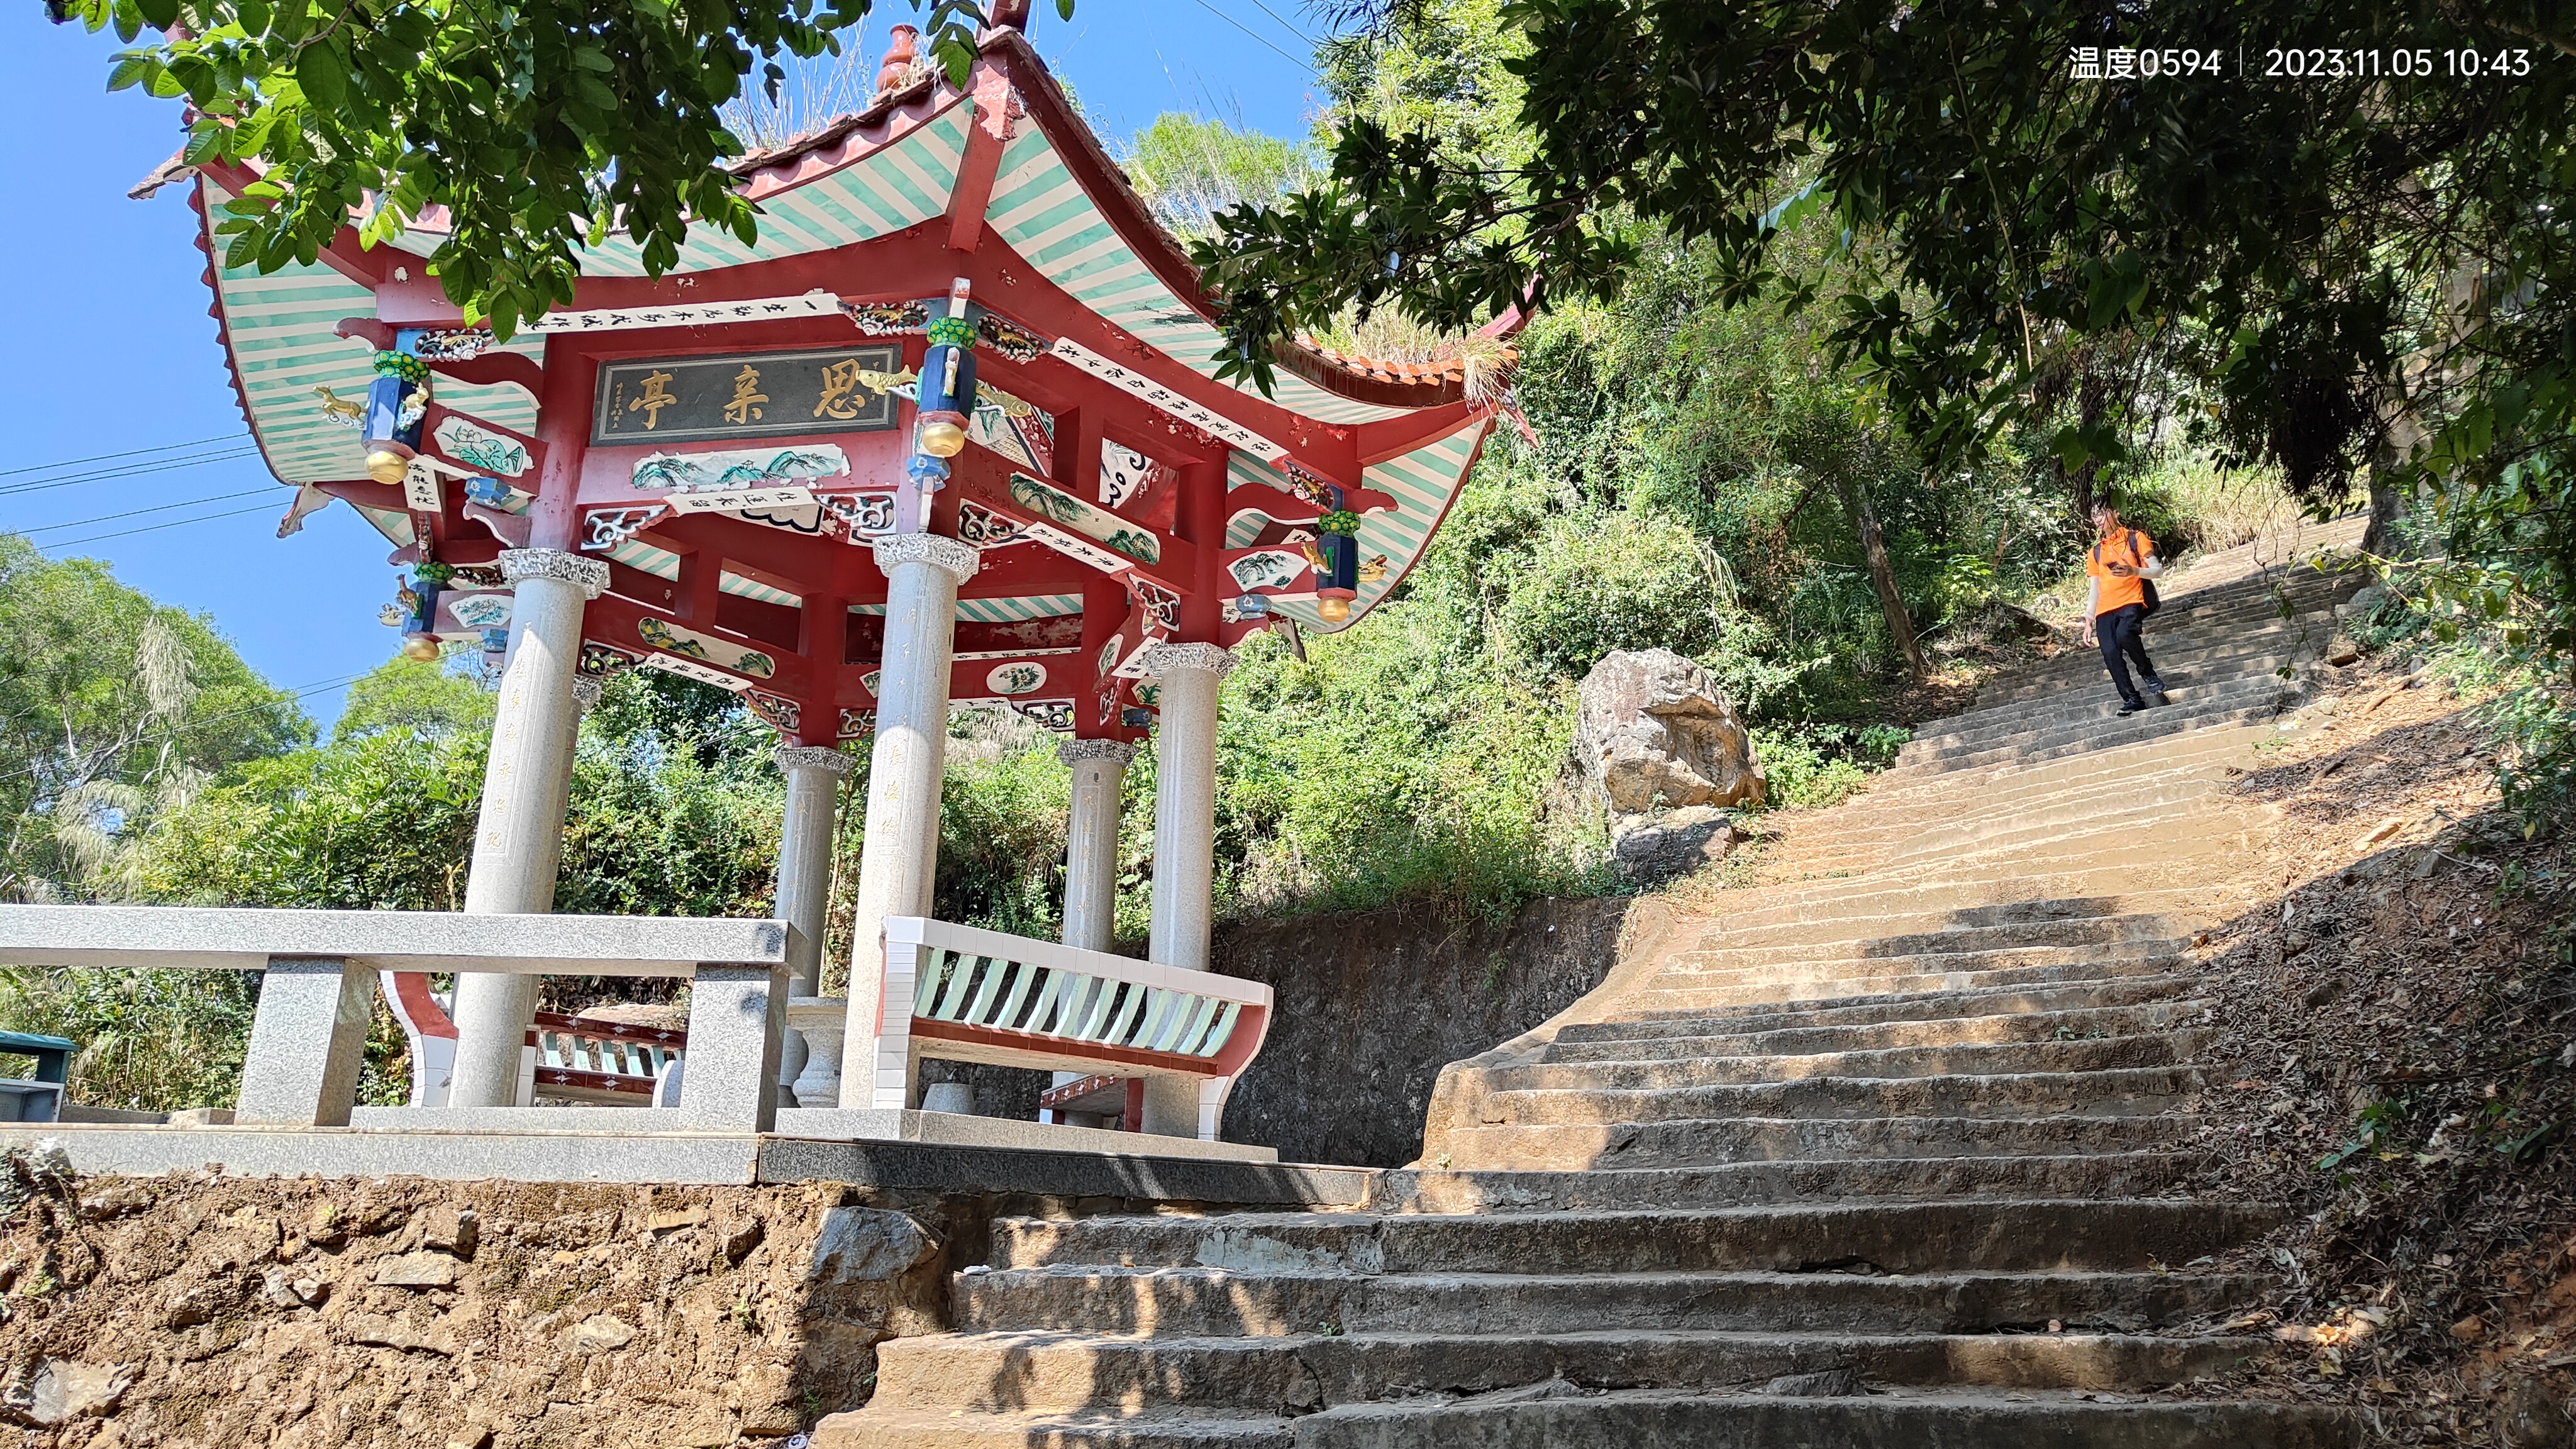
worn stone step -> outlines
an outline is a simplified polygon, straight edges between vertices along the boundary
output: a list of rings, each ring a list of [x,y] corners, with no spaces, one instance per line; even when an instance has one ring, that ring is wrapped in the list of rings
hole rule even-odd
[[[1723,926],[1703,933],[1694,944],[1699,949],[1839,947],[1868,942],[1865,954],[1891,956],[1919,951],[1971,950],[2030,945],[2069,945],[2100,941],[2185,937],[2196,932],[2206,897],[2202,891],[2149,887],[1999,902],[1971,900],[1934,908],[1903,901],[1883,911],[1857,912],[1844,919],[1749,923],[1738,918],[1756,915],[1752,910],[1735,913]],[[2028,918],[1996,920],[1995,911],[2026,907]]]
[[[1940,777],[1955,771],[2007,765],[2025,768],[2095,752],[2213,731],[2233,731],[2276,718],[2280,707],[2274,704],[2201,712],[2179,703],[2148,710],[2127,720],[2114,720],[2114,728],[2070,731],[2057,736],[1984,750],[1939,762],[1893,766],[1877,778],[1887,786],[1899,786]],[[2285,688],[2282,701],[2284,705],[2294,696]]]
[[[2173,1110],[2181,1099],[2204,1089],[2201,1071],[2187,1066],[2149,1066],[2088,1071],[1877,1079],[1828,1077],[1754,1084],[1622,1089],[1493,1091],[1480,1097],[1480,1121],[1488,1125],[1558,1123],[1637,1123],[1692,1118],[1944,1116],[2024,1116],[2145,1114]]]
[[[1784,1054],[1547,1061],[1466,1069],[1459,1074],[1462,1087],[1493,1092],[1631,1090],[1770,1083],[1819,1079],[1914,1080],[1955,1076],[2108,1071],[2176,1065],[2190,1061],[2207,1038],[2206,1032],[2167,1031],[2091,1039],[1896,1046],[1887,1048]]]
[[[1793,1057],[1906,1048],[1954,1049],[1997,1044],[2128,1037],[2173,1030],[2208,1007],[2206,999],[2166,999],[2144,1004],[1901,1019],[1841,1025],[1795,1025],[1759,1031],[1617,1037],[1595,1035],[1572,1040],[1562,1037],[1541,1049],[1540,1060],[1549,1063],[1724,1058],[1763,1055]]]
[[[2179,974],[2113,979],[2067,986],[1873,994],[1799,1000],[1699,1013],[1618,1016],[1595,1021],[1569,1022],[1557,1027],[1553,1041],[1570,1045],[1596,1041],[1643,1041],[1734,1032],[1753,1033],[1924,1022],[1989,1013],[2030,1015],[2154,1004],[2178,998],[2207,984],[2198,974]],[[2188,958],[2165,957],[2179,966]]]
[[[2001,772],[1971,780],[1942,778],[1926,784],[1913,799],[1896,795],[1872,796],[1868,820],[1849,832],[1837,832],[1836,844],[1847,850],[1897,847],[1936,831],[1966,828],[1992,822],[2014,823],[2030,813],[2114,793],[2144,795],[2167,789],[2228,780],[2227,768],[2249,758],[2245,750],[2259,737],[2249,736],[2239,745],[2178,752],[2176,758],[2147,762],[2122,760],[2074,779],[2025,780],[2018,772]],[[2088,754],[2069,763],[2093,763],[2102,757]]]
[[[1885,851],[1884,866],[1898,872],[1920,861],[1979,857],[2006,850],[2026,859],[2075,828],[2112,828],[2152,834],[2203,811],[2227,790],[2223,769],[2212,768],[2135,787],[2123,786],[2116,794],[2078,795],[2008,815],[1992,814],[1924,829]]]
[[[1447,1158],[1453,1168],[1483,1170],[1594,1170],[1705,1167],[1747,1162],[2113,1153],[2163,1150],[2188,1142],[2199,1130],[2198,1118],[2176,1113],[2156,1116],[1902,1117],[1843,1119],[1684,1119],[1668,1122],[1515,1126],[1465,1125],[1461,1119],[1437,1118],[1424,1146],[1426,1163]]]
[[[1863,903],[1873,908],[1856,914],[1875,916],[1901,911],[1952,910],[1992,900],[1979,889],[2004,882],[2055,893],[2088,893],[2081,884],[2059,885],[2099,876],[2116,881],[2120,871],[2179,865],[2240,848],[2239,839],[2258,816],[2259,807],[2241,807],[2234,811],[2207,811],[2193,818],[2187,808],[2156,818],[2126,822],[2051,826],[2007,857],[1987,852],[1895,863],[1861,877],[1817,881],[1767,892],[1770,905],[1740,909],[1729,916],[1729,932],[1749,931],[1768,924],[1818,919],[1818,912]]]
[[[1986,972],[2003,967],[2068,967],[2089,962],[2178,956],[2185,947],[2181,937],[2143,936],[2040,946],[1996,946],[1968,951],[1877,951],[1875,941],[1828,941],[1787,950],[1771,946],[1709,946],[1671,954],[1649,980],[1669,980],[1688,986],[1687,978],[1759,967],[1813,967],[1821,972],[1842,972],[1845,966],[1884,972]],[[1859,946],[1874,946],[1865,955]]]
[[[1956,744],[1928,749],[1900,761],[1890,770],[1940,771],[1957,766],[2023,759],[2029,751],[2051,748],[2066,742],[2095,741],[2124,736],[2132,740],[2159,737],[2127,733],[2149,723],[2164,722],[2172,734],[2175,721],[2206,719],[2234,713],[2271,711],[2297,695],[2298,682],[2267,673],[2202,691],[2178,685],[2168,690],[2165,701],[2141,713],[2119,716],[2120,703],[2105,680],[2108,709],[2081,709],[2072,705]]]
[[[2351,1449],[2361,1443],[2361,1422],[2348,1411],[2296,1405],[2227,1401],[2105,1402],[2058,1395],[1955,1392],[1808,1398],[1755,1394],[1588,1392],[1568,1384],[1445,1402],[1435,1399],[1343,1406],[1297,1421],[1296,1449]]]
[[[974,1413],[936,1409],[895,1412],[876,1405],[823,1419],[812,1434],[811,1449],[1260,1449],[1297,1449],[1296,1422],[1282,1415],[1234,1414],[1163,1408],[1065,1414],[1026,1412]]]
[[[2194,701],[2180,700],[2111,722],[2057,728],[1986,745],[1964,753],[1892,768],[1883,774],[1901,780],[1990,764],[2028,764],[2214,728],[2231,728],[2274,717],[2297,698],[2297,690],[2286,682],[2276,691],[2266,691],[2247,700],[2224,699],[2204,707]]]
[[[953,1277],[951,1299],[958,1332],[1067,1332],[1194,1337],[1302,1336],[1329,1324],[1354,1335],[1396,1332],[1462,1334],[1639,1329],[1750,1331],[1791,1323],[1808,1332],[1950,1334],[2042,1329],[2053,1319],[2070,1328],[2130,1332],[2164,1328],[2231,1311],[2272,1286],[2258,1276],[2100,1272],[1883,1275],[1831,1272],[1372,1275],[1294,1270],[1247,1272],[1200,1268],[1072,1267],[972,1272]]]
[[[1722,1008],[1775,1010],[1792,1001],[2044,987],[2105,983],[2131,976],[2163,977],[2175,967],[2170,958],[2110,958],[2043,966],[1897,974],[1827,972],[1746,970],[1709,984],[1640,987],[1623,995],[1620,1006],[1626,1012],[1650,1018],[1695,1015]]]
[[[2132,1391],[2215,1376],[2272,1349],[2266,1342],[2236,1338],[2077,1333],[2040,1334],[1891,1334],[1628,1330],[1608,1332],[1443,1334],[1310,1332],[1302,1337],[1120,1338],[1027,1332],[897,1338],[879,1345],[876,1397],[888,1410],[1073,1411],[1153,1404],[1295,1414],[1432,1387],[1472,1394],[1557,1379],[1612,1388],[1755,1387],[1781,1376],[1845,1369],[1886,1384]]]
[[[1700,1211],[1429,1215],[1338,1213],[1255,1213],[996,1220],[991,1231],[992,1268],[1017,1268],[1064,1264],[1326,1270],[1371,1273],[1493,1272],[1562,1273],[1738,1270],[1799,1271],[1864,1263],[1894,1274],[1953,1270],[2040,1271],[2063,1269],[2147,1270],[2223,1251],[2277,1224],[2279,1212],[2249,1203],[2152,1199],[1956,1201],[1788,1205]]]
[[[1910,765],[1957,755],[1988,744],[2045,729],[2088,723],[2107,727],[2122,704],[2107,675],[2097,664],[2091,678],[2071,678],[2060,685],[1943,721],[1938,733],[1919,734],[1900,750],[1896,763]],[[2266,653],[2189,665],[2160,666],[2171,703],[2208,703],[2257,685],[2283,683],[2275,670],[2284,663],[2304,662],[2305,655]]]
[[[1372,1180],[1371,1210],[1404,1213],[1602,1210],[1696,1209],[1821,1201],[1994,1197],[2057,1198],[2162,1196],[2183,1180],[2196,1159],[2177,1153],[2132,1152],[1978,1157],[1957,1156],[1748,1162],[1685,1168],[1499,1168],[1482,1163],[1392,1171]]]

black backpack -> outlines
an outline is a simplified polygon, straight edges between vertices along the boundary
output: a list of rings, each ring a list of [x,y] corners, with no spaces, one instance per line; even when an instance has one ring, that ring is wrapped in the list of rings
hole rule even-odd
[[[2141,619],[2151,617],[2161,608],[2161,600],[2155,584],[2151,579],[2139,578],[2142,592]],[[2139,533],[2134,529],[2127,529],[2127,533],[2132,559],[2133,568],[2142,568],[2143,560],[2138,541]],[[2094,561],[2099,564],[2101,544],[2097,542],[2092,551]]]

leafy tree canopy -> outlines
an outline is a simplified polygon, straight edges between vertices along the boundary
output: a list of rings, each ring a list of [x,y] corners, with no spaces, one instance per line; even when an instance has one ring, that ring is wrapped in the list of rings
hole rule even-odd
[[[272,687],[247,667],[208,619],[154,603],[90,560],[46,560],[23,537],[0,533],[0,833],[0,900],[44,900],[90,895],[114,871],[119,846],[152,814],[190,796],[219,771],[309,742],[313,729],[288,693]]]
[[[398,655],[351,683],[332,735],[338,739],[391,728],[405,728],[424,735],[442,735],[488,729],[494,714],[494,698],[480,663],[480,651],[457,644],[439,661],[419,661]]]
[[[1735,300],[1777,285],[1833,306],[1839,356],[1868,364],[1916,442],[1947,458],[1973,452],[2046,398],[2042,381],[2091,339],[2148,335],[2218,386],[2215,432],[2237,458],[2278,463],[2298,487],[2329,490],[2411,414],[2460,423],[2417,452],[2440,465],[2497,467],[2565,432],[2569,193],[2576,190],[2576,144],[2565,121],[2576,80],[2576,39],[2543,0],[2264,0],[2182,0],[2149,8],[2110,1],[1500,0],[1496,24],[1520,38],[1500,65],[1520,80],[1525,158],[1361,110],[1339,128],[1328,182],[1275,207],[1231,212],[1197,258],[1229,298],[1230,369],[1266,380],[1270,344],[1347,306],[1395,306],[1436,327],[1463,328],[1512,304],[1614,293],[1634,267],[1641,221],[1713,247]],[[1827,295],[1773,267],[1773,245],[1797,218],[1822,207],[1849,237],[1885,239],[1885,263],[1853,270]],[[2078,79],[2077,49],[2154,51],[2152,79]],[[1416,2],[1358,8],[1398,38],[1455,10]],[[2056,445],[2077,461],[2117,450],[2111,429],[2070,425]],[[2332,42],[2338,50],[2302,52],[2300,78],[2267,76],[2270,48]]]
[[[118,54],[109,85],[188,101],[193,113],[183,158],[247,163],[261,174],[217,224],[229,266],[307,264],[353,218],[371,245],[395,236],[430,208],[444,208],[451,231],[431,263],[450,299],[503,331],[572,299],[579,249],[620,233],[637,243],[648,275],[670,268],[691,224],[716,226],[751,244],[757,233],[756,208],[738,194],[725,163],[748,149],[722,113],[750,83],[776,97],[792,62],[834,52],[870,10],[870,0],[326,0],[48,0],[49,12],[132,42],[153,30],[156,39]],[[934,56],[962,78],[984,10],[972,0],[917,0]]]

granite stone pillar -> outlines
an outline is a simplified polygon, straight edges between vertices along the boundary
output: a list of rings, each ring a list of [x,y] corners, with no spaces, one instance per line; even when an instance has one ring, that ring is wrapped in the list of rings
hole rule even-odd
[[[1211,952],[1216,728],[1220,685],[1236,661],[1230,653],[1211,643],[1151,645],[1143,663],[1162,688],[1157,753],[1154,881],[1149,960],[1200,972],[1209,969]],[[1195,1137],[1199,1129],[1198,1084],[1186,1078],[1147,1077],[1142,1127],[1145,1132]]]
[[[503,551],[502,574],[516,585],[510,662],[501,683],[464,908],[472,914],[543,914],[551,911],[559,861],[577,714],[574,688],[584,606],[608,586],[607,564],[553,548]],[[471,972],[458,977],[453,1013],[459,1037],[450,1104],[459,1107],[517,1106],[524,1035],[533,1012],[537,983],[533,976]]]
[[[795,996],[815,997],[821,993],[823,941],[829,900],[839,787],[856,762],[836,748],[813,746],[783,746],[772,757],[786,777],[786,806],[776,884],[776,914],[802,932],[801,940],[792,937],[795,954],[788,963]]]
[[[912,1072],[908,1046],[895,1062],[878,1059],[880,1012],[910,1011],[910,1001],[885,1001],[883,922],[890,916],[923,916],[929,912],[936,863],[957,591],[979,566],[976,550],[953,539],[919,532],[882,536],[873,547],[889,589],[848,995],[846,1050],[857,1055],[842,1064],[840,1107],[909,1106]]]
[[[1107,739],[1076,739],[1059,744],[1057,754],[1072,773],[1065,904],[1061,939],[1065,945],[1105,952],[1112,949],[1115,926],[1117,865],[1123,772],[1135,753],[1135,745]]]

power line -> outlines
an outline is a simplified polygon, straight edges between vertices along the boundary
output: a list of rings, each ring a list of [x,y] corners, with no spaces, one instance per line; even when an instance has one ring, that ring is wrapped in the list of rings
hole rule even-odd
[[[143,454],[164,452],[236,439],[241,435],[228,433],[198,440],[61,461],[0,471],[0,478],[23,473],[48,471],[56,468],[77,467],[112,459],[138,456]]]
[[[258,449],[253,448],[192,458],[134,464],[68,477],[20,484],[0,489],[0,497],[52,489],[76,484],[140,476],[216,463],[258,457]]]
[[[1317,42],[1292,23],[1287,20],[1262,0],[1251,0],[1254,5],[1301,41],[1313,47]]]
[[[186,508],[258,495],[266,495],[275,492],[272,486],[175,503],[164,504],[120,513],[17,531],[29,536],[42,533],[86,526],[171,509]]]
[[[45,548],[55,550],[73,547],[89,543],[182,526],[268,512],[270,505],[257,505],[245,509],[188,519],[183,519],[75,539],[44,544]]]
[[[1302,60],[1221,10],[1207,0],[1194,0],[1200,6],[1259,43],[1269,48],[1291,62],[1312,73],[1312,59]]]

